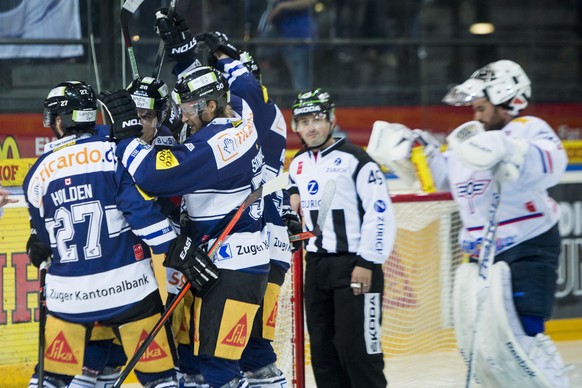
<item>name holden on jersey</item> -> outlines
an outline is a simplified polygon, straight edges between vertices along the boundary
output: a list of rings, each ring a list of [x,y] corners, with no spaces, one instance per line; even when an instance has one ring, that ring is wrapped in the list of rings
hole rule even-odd
[[[92,199],[93,197],[92,188],[91,184],[83,184],[83,185],[68,187],[61,189],[51,193],[51,197],[56,207],[65,203],[81,200]]]

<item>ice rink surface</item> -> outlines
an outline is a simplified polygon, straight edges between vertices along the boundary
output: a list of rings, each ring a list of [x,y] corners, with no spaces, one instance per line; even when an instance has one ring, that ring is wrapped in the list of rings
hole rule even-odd
[[[387,367],[385,372],[388,379],[390,388],[427,388],[444,387],[449,388],[464,387],[464,376],[459,379],[450,375],[450,371],[443,370],[437,371],[427,371],[423,366],[423,357],[417,357],[409,362],[414,362],[417,373],[413,376],[399,372],[408,368],[399,368],[394,364],[387,363]],[[566,365],[571,365],[573,369],[569,373],[571,388],[582,388],[582,340],[577,341],[562,341],[555,343],[558,347]],[[316,387],[309,364],[306,368],[306,388],[314,388]],[[140,387],[140,384],[124,384],[123,387],[134,388]],[[432,376],[432,381],[428,380],[424,380],[424,376]],[[446,382],[451,380],[463,382],[450,384]],[[435,383],[435,375],[441,383]],[[411,383],[412,377],[416,382]]]

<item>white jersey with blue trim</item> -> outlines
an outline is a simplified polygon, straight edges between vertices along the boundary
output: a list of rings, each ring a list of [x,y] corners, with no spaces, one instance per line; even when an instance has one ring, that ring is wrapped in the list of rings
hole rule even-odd
[[[529,116],[514,118],[501,130],[509,137],[525,140],[528,146],[518,179],[513,182],[505,182],[501,184],[501,202],[498,211],[499,220],[496,237],[497,253],[502,252],[522,242],[543,234],[559,221],[559,206],[548,194],[547,189],[557,184],[565,172],[568,162],[566,153],[560,140],[550,126],[540,118]],[[480,244],[484,233],[483,227],[487,222],[489,209],[494,188],[491,171],[477,172],[466,167],[455,155],[452,151],[446,151],[442,154],[436,152],[429,162],[438,190],[450,190],[458,206],[463,225],[459,238],[461,246],[468,253],[478,256]]]
[[[206,235],[212,235],[207,243],[212,244],[221,230],[221,221],[227,220],[252,191],[260,186],[263,167],[263,157],[253,119],[253,112],[243,100],[241,114],[230,118],[216,118],[207,125],[189,137],[183,144],[164,149],[154,148],[138,139],[123,140],[119,143],[116,154],[142,189],[149,193],[160,196],[171,196],[182,195],[190,222],[186,233],[200,244]],[[268,254],[266,245],[261,234],[263,203],[259,199],[243,213],[217,254],[215,264],[219,268],[262,273],[268,271]]]
[[[372,263],[381,264],[388,258],[394,245],[396,228],[394,209],[388,191],[384,176],[379,167],[363,149],[350,143],[344,138],[339,138],[335,143],[316,154],[311,151],[302,150],[294,158],[289,168],[291,183],[288,193],[300,195],[306,230],[312,230],[316,222],[322,198],[322,193],[327,182],[331,180],[335,181],[336,188],[328,215],[322,228],[322,236],[310,238],[306,246],[307,251],[323,254],[328,253],[353,253]]]
[[[91,322],[110,318],[125,311],[157,289],[157,285],[151,265],[150,246],[154,253],[165,253],[176,235],[152,198],[144,198],[127,172],[115,157],[115,144],[103,137],[86,135],[68,137],[55,141],[39,158],[26,176],[23,187],[31,218],[32,227],[36,229],[39,240],[52,249],[52,259],[46,279],[47,308],[54,314],[64,319],[75,322]]]
[[[265,164],[263,174],[263,182],[269,181],[281,174],[283,170],[285,159],[287,128],[285,120],[278,106],[269,99],[266,88],[259,83],[242,62],[228,58],[218,60],[217,67],[222,71],[230,86],[231,96],[231,105],[235,111],[239,111],[243,99],[248,103],[255,114],[254,119],[263,152]],[[283,191],[279,190],[265,198],[265,217],[266,227],[264,231],[268,242],[271,259],[277,264],[287,269],[289,265],[292,255],[287,229],[281,217],[284,199]]]

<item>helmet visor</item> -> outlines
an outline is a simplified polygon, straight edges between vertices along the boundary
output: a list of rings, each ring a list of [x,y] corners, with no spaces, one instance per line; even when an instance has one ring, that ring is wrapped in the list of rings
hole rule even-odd
[[[183,103],[179,105],[183,113],[187,115],[188,116],[198,116],[202,114],[207,107],[206,100],[204,99],[197,99],[199,100],[188,101],[190,102]]]
[[[46,107],[43,112],[43,125],[45,128],[49,128],[51,127],[52,117],[50,109],[46,109]]]
[[[452,87],[442,100],[444,103],[455,106],[463,106],[470,105],[474,102],[486,97],[484,93],[484,89],[485,85],[483,81],[478,79],[472,79],[472,78],[459,85]]]

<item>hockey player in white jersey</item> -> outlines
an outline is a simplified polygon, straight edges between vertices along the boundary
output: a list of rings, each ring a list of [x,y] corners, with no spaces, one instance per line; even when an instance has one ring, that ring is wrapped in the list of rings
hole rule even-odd
[[[97,101],[92,88],[83,82],[71,81],[60,84],[51,91],[45,101],[44,125],[52,128],[58,138],[37,161],[26,176],[23,187],[31,218],[31,224],[41,246],[50,247],[50,252],[43,255],[31,255],[31,260],[37,267],[41,264],[36,259],[45,259],[48,254],[53,255],[46,279],[47,308],[49,312],[45,329],[44,380],[41,384],[35,374],[29,383],[31,387],[42,386],[57,387],[68,385],[72,387],[89,386],[95,383],[95,377],[83,374],[85,344],[95,322],[115,328],[125,347],[126,354],[132,355],[140,340],[141,335],[148,332],[157,320],[163,307],[151,264],[150,246],[155,253],[172,252],[176,235],[153,201],[145,199],[122,166],[114,159],[115,145],[96,134]],[[135,369],[140,382],[149,387],[177,387],[173,366],[175,354],[168,332],[164,331],[156,340],[153,351],[161,357],[143,358]]]
[[[450,190],[458,206],[463,225],[459,238],[462,249],[474,257],[478,257],[492,198],[499,183],[501,193],[495,242],[495,264],[489,272],[489,295],[482,308],[475,349],[477,379],[488,387],[568,387],[568,380],[560,355],[549,337],[544,334],[544,322],[550,317],[554,300],[560,251],[559,206],[548,194],[547,189],[557,184],[564,173],[567,165],[567,157],[560,139],[546,122],[534,116],[519,116],[520,112],[527,107],[531,94],[530,80],[519,64],[508,60],[498,60],[479,69],[466,81],[452,88],[443,99],[445,103],[457,106],[468,105],[473,108],[474,120],[457,127],[447,138],[448,150],[443,153],[438,152],[439,144],[426,131],[399,129],[402,139],[410,148],[415,140],[424,144],[435,185],[440,190]],[[456,288],[462,300],[455,300],[458,344],[465,358],[470,357],[475,306],[465,300],[471,293],[477,278],[476,264],[463,264],[457,273]],[[376,144],[370,144],[369,151],[375,159],[393,163],[390,149],[381,150]],[[380,125],[390,134],[392,125],[385,123]]]

